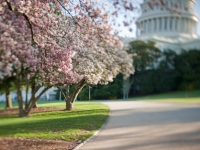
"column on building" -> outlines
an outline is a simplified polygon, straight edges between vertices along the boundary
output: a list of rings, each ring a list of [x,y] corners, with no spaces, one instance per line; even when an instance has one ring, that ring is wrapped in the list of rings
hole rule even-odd
[[[154,18],[152,18],[151,21],[151,32],[154,32],[154,27],[153,29],[154,25]]]
[[[181,18],[181,27],[180,25],[181,29],[181,32],[185,33],[185,18]]]
[[[162,24],[162,19],[163,18],[159,17],[159,31],[162,31],[162,26],[163,22]]]
[[[171,17],[170,20],[171,20],[170,24],[170,28],[172,28],[169,30],[174,31],[174,17]]]
[[[156,19],[152,18],[152,25],[151,23],[152,27],[151,25],[151,30],[154,34],[155,30],[155,20]]]
[[[176,31],[176,17],[172,17],[172,31]]]
[[[191,27],[190,31],[192,35],[194,32],[194,22],[195,21],[191,20],[191,26],[190,29]]]
[[[146,21],[144,19],[143,24],[143,35],[145,32]]]
[[[195,33],[194,32],[194,22],[195,21],[191,20],[191,34]]]
[[[152,32],[151,27],[152,29],[152,19],[149,19],[149,21],[148,32],[151,33]]]
[[[190,23],[188,18],[186,18],[186,33],[190,33],[189,29],[190,31]]]
[[[183,22],[182,18],[179,17],[179,18],[178,31],[181,32],[183,32],[182,27],[183,29],[182,20]]]
[[[161,32],[162,31],[166,30],[164,29],[165,21],[165,17],[163,17],[161,18],[162,24]]]
[[[186,18],[183,18],[183,32],[186,33],[186,27],[187,29],[186,24]]]
[[[144,21],[141,21],[141,26],[140,31],[141,29],[141,34],[143,34],[144,26]]]
[[[186,20],[186,33],[189,33],[189,21],[187,17]]]
[[[142,31],[143,29],[143,35],[145,31],[145,21],[143,21],[143,26]]]
[[[157,18],[154,18],[154,27],[152,28],[154,28],[153,32],[156,32],[157,30]]]
[[[195,21],[192,21],[192,34],[195,34]]]
[[[144,22],[140,21],[140,26],[139,31],[140,29],[140,35],[142,34],[142,30],[141,32],[142,28],[142,23]]]
[[[148,25],[148,33],[151,33],[152,29],[151,31],[152,24],[151,26],[152,22],[152,19],[149,19],[148,22],[149,22]]]
[[[178,18],[176,17],[174,17],[174,31],[177,31],[178,22]]]
[[[145,22],[144,33],[147,33],[147,20],[143,21]]]
[[[185,18],[182,18],[182,32],[185,33]]]
[[[190,19],[186,18],[186,33],[189,33],[189,20]]]
[[[174,22],[174,30],[177,31],[178,31],[178,25],[179,19],[180,18],[176,17],[174,19],[175,24]]]
[[[167,31],[168,29],[168,17],[165,17],[164,20],[164,30]]]
[[[170,31],[170,22],[171,20],[170,19],[172,18],[168,17],[167,18],[167,31]]]
[[[174,21],[173,17],[170,17],[170,31],[174,31]]]
[[[192,19],[188,19],[189,23],[189,33],[192,34],[193,32],[193,23]]]
[[[188,27],[188,33],[191,34],[192,27],[191,20],[189,19],[187,19]]]
[[[143,21],[142,31],[144,35],[145,30],[144,32],[145,28],[145,21]]]
[[[179,17],[178,19],[178,23],[177,30],[179,32],[183,32],[182,27],[183,29],[182,22],[182,18]]]
[[[173,17],[170,17],[170,31],[173,31]]]
[[[187,33],[187,21],[185,17],[184,20],[184,33]]]
[[[149,32],[147,31],[148,29],[147,30],[148,24],[147,20],[145,20],[145,33]]]
[[[196,21],[192,20],[192,34],[195,34],[195,22]]]
[[[160,31],[159,30],[159,18],[156,18],[156,25],[157,23],[156,28],[156,32]]]

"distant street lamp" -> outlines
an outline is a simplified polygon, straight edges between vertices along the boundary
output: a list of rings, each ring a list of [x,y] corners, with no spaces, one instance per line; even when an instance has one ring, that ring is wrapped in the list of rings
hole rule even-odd
[[[90,88],[91,88],[88,84],[89,92],[89,102],[91,97],[90,94]]]
[[[59,101],[61,101],[61,91],[59,91]]]

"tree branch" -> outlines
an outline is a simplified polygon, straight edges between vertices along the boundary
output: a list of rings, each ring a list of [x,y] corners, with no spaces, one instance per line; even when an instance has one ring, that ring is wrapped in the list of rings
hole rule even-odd
[[[34,37],[33,28],[31,23],[27,15],[23,13],[22,15],[24,16],[28,23],[31,31],[31,38],[33,43],[31,44],[37,43],[34,39]]]
[[[67,11],[67,13],[71,16],[75,23],[76,24],[78,24],[81,28],[81,26],[76,20],[73,16],[69,11],[69,10],[66,9],[59,0],[57,0],[58,2],[65,11]]]
[[[14,12],[14,11],[18,11],[16,12],[18,13],[24,16],[24,17],[27,21],[29,25],[31,32],[32,43],[33,42],[32,44],[37,43],[34,39],[34,37],[33,28],[31,23],[27,15],[24,13],[19,12],[16,8],[14,9],[11,4],[8,0],[6,0],[6,2],[8,6],[9,9]]]
[[[67,97],[66,96],[60,87],[59,86],[57,87],[64,97],[66,101],[67,99]]]

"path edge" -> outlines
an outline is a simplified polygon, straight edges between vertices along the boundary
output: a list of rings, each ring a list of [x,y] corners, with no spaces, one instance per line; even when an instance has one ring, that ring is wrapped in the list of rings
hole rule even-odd
[[[95,132],[94,134],[84,141],[73,148],[70,150],[77,150],[83,146],[85,144],[91,140],[92,140],[92,138],[96,137],[101,130],[102,130],[109,120],[110,119],[110,115],[111,111],[109,111],[108,117],[104,123],[100,128],[100,129]],[[110,108],[109,107],[109,109],[110,109]]]

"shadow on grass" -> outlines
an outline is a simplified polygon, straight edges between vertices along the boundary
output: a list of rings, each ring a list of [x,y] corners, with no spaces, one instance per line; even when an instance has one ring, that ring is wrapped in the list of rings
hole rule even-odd
[[[46,113],[35,114],[30,118],[21,118],[11,117],[7,118],[5,117],[1,117],[0,119],[2,123],[0,121],[0,136],[13,136],[17,134],[30,134],[35,133],[35,134],[43,132],[43,133],[56,132],[60,132],[74,130],[84,130],[91,131],[100,128],[107,118],[108,114],[105,114],[105,109],[99,109],[95,110],[73,111],[72,112],[66,111],[61,111]]]

